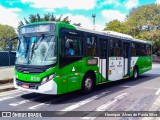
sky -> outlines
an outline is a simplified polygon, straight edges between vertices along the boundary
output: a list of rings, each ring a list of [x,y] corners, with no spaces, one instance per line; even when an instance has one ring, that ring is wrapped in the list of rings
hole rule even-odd
[[[85,28],[92,29],[93,29],[93,21],[92,14],[96,14],[95,21],[95,29],[98,30],[103,30],[105,26],[108,22],[113,20],[116,19],[120,21],[124,21],[126,16],[132,8],[135,8],[142,5],[150,4],[154,3],[155,4],[160,5],[160,0],[0,0],[0,24],[8,25],[12,26],[16,29],[19,21],[24,21],[24,18],[28,19],[30,14],[35,14],[39,13],[42,17],[45,14],[49,13],[53,13],[57,17],[61,15],[65,16],[69,16],[70,21],[71,19],[71,24],[76,23],[81,23],[81,26]]]

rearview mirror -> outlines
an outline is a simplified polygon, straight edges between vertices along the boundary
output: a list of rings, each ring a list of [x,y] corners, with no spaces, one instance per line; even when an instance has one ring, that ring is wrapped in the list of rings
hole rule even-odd
[[[9,52],[11,52],[12,51],[12,47],[13,45],[12,41],[9,41]]]
[[[13,37],[15,38],[11,38],[8,43],[9,49],[9,53],[11,53],[13,44],[13,40],[17,40],[19,38],[17,37]]]

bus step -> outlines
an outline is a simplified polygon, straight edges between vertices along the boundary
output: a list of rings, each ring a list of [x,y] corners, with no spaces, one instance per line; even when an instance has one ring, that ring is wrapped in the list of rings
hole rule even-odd
[[[100,84],[98,85],[106,83],[109,81],[105,81],[97,84]]]
[[[127,79],[131,76],[126,76],[124,77],[123,78],[123,79]]]

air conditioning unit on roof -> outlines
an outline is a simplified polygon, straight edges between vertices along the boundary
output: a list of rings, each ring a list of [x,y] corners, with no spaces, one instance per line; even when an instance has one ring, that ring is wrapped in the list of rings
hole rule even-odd
[[[130,38],[134,38],[130,35],[125,34],[112,31],[102,31],[105,33],[117,36],[121,37]]]

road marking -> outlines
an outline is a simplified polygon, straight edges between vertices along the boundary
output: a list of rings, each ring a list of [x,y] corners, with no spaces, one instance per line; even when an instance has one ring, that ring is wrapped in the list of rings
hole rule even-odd
[[[37,105],[30,107],[27,109],[32,109],[32,110],[44,105],[49,105],[50,102],[54,100],[50,100],[44,103],[41,103]]]
[[[156,91],[155,95],[158,95],[160,92],[160,88]]]
[[[148,111],[159,111],[160,105],[160,96],[159,96],[152,105]],[[154,120],[156,118],[154,117],[145,117],[140,120]]]
[[[24,92],[25,91],[15,90],[11,90],[13,91],[4,92],[0,94],[0,98],[2,96],[6,96],[12,94],[20,92]]]
[[[53,100],[49,100],[43,103],[38,104],[34,106],[27,108],[30,109],[31,109],[31,110],[39,108],[39,107],[44,105],[48,105],[54,101],[59,100],[57,99],[51,99]],[[66,94],[66,96],[67,96],[67,95]]]
[[[111,108],[112,107],[121,100],[125,98],[125,97],[129,95],[129,93],[123,93],[119,95],[105,103],[100,106],[94,110],[94,111],[94,112],[89,114],[84,117],[80,118],[83,119],[88,120],[92,120],[96,119],[100,114],[99,112],[96,113],[95,111],[101,111],[105,111]],[[97,117],[95,117],[96,115]]]
[[[43,103],[38,104],[34,106],[27,108],[29,109],[33,110],[31,109],[36,109],[42,106],[47,105],[51,105],[49,104],[55,101],[58,101],[60,99],[64,99],[62,98],[66,99],[64,98],[68,96],[69,95],[65,95],[61,97],[60,97],[56,99],[57,98],[50,100],[49,100]]]
[[[160,88],[147,87],[136,86],[124,85],[119,87],[123,87],[129,88],[134,87],[139,88],[150,89],[155,89],[156,90]]]
[[[65,113],[73,110],[77,108],[90,102],[96,99],[101,97],[106,94],[110,92],[111,91],[106,91],[108,92],[104,92],[98,95],[96,95],[92,97],[81,101],[77,103],[65,108],[61,110],[59,111],[61,112],[56,113],[60,115],[66,114]]]
[[[25,95],[23,94],[25,93],[21,94],[10,96],[2,97],[1,96],[0,101],[2,101],[14,98],[18,97],[22,95]]]
[[[40,97],[32,98],[29,100],[24,100],[19,102],[13,103],[8,104],[11,106],[16,106],[30,102],[34,100],[37,100],[42,98],[46,96],[38,96]]]

